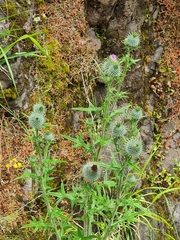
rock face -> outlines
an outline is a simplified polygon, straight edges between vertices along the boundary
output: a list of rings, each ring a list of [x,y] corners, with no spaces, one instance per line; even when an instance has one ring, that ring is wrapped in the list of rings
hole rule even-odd
[[[1,87],[0,92],[0,98],[3,102],[4,97],[6,104],[8,101],[8,106],[12,109],[20,108],[24,110],[28,107],[28,99],[29,95],[34,88],[34,77],[32,71],[33,64],[30,58],[17,57],[9,60],[10,70],[8,68],[6,63],[0,64],[0,83]],[[11,32],[12,27],[8,18],[6,20],[6,15],[2,8],[6,6],[6,1],[2,0],[0,2],[2,7],[0,10],[0,19],[4,19],[0,21],[0,28],[1,36],[0,40],[2,49],[4,49],[14,42],[19,38],[17,37],[12,38],[7,34],[15,34]],[[8,56],[15,54],[13,53],[27,52],[26,45],[24,42],[19,42],[15,44],[14,48],[9,50],[6,54]],[[20,4],[15,1],[13,1],[7,5],[16,11],[17,17],[19,12],[24,11],[23,10],[27,3]],[[22,19],[22,25],[18,25],[18,28],[23,28],[23,24],[28,20],[28,15]],[[28,4],[29,12],[32,7],[32,4]],[[11,70],[14,78],[14,83],[10,72]],[[4,60],[4,57],[1,56],[0,61]],[[27,33],[24,29],[22,35]],[[16,87],[19,89],[17,94]]]
[[[87,1],[86,8],[87,20],[90,26],[98,29],[100,34],[104,33],[106,38],[108,39],[108,43],[112,46],[106,46],[106,51],[111,49],[117,52],[114,53],[118,54],[121,53],[122,41],[126,35],[130,32],[136,32],[141,33],[141,28],[143,24],[145,17],[145,8],[146,6],[145,1],[139,0],[95,0],[93,1]]]

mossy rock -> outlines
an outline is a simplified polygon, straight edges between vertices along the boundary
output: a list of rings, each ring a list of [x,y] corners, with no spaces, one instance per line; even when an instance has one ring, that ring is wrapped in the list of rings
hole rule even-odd
[[[17,99],[18,95],[17,97],[17,93],[15,89],[15,88],[7,88],[9,89],[1,90],[0,93],[0,98],[4,99],[5,98],[13,99],[13,100]]]

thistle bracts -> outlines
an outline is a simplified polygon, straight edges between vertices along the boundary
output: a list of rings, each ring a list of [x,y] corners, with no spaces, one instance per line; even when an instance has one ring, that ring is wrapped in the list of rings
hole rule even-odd
[[[29,124],[32,128],[39,129],[40,129],[45,122],[45,119],[43,115],[39,113],[35,112],[33,112],[29,117]]]
[[[131,47],[135,48],[139,46],[140,42],[140,38],[138,34],[136,33],[129,33],[131,34],[127,34],[129,35],[125,38],[124,43],[126,45],[130,47]]]
[[[114,55],[110,55],[108,59],[107,57],[107,60],[105,60],[102,66],[102,69],[104,73],[113,77],[118,77],[120,76],[122,72],[122,68],[119,61],[116,56],[117,55],[112,54]]]
[[[140,120],[143,116],[143,112],[141,108],[137,106],[138,107],[136,107],[132,109],[130,115],[131,113],[131,118],[135,120]]]
[[[86,163],[83,167],[82,172],[83,177],[88,181],[92,182],[98,180],[98,178],[99,178],[101,174],[101,170],[99,166],[98,166],[96,162],[90,162]]]
[[[133,139],[128,140],[125,145],[125,149],[128,155],[134,158],[136,158],[140,156],[143,150],[143,145],[141,140],[136,139],[132,138]]]
[[[126,133],[127,131],[127,129],[125,125],[123,124],[117,123],[114,127],[113,125],[112,131],[112,135],[114,139],[123,137]]]
[[[45,122],[45,120],[44,115],[46,110],[44,105],[40,103],[38,103],[33,106],[33,111],[30,115],[28,119],[29,120],[29,124],[32,128],[39,129],[42,127]]]

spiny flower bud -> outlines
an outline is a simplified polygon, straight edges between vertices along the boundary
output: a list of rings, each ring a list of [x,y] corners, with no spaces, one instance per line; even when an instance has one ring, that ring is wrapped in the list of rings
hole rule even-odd
[[[43,105],[44,104],[38,103],[34,105],[33,108],[33,112],[35,113],[39,113],[44,115],[46,110],[45,106]]]
[[[48,141],[53,141],[54,139],[54,134],[50,133],[52,132],[47,132],[45,133],[44,134],[44,139]]]
[[[110,57],[105,61],[104,62],[102,66],[102,70],[107,74],[111,76],[116,77],[120,76],[122,72],[122,68],[120,64],[118,59],[117,59],[116,55],[112,54],[114,55],[110,55]]]
[[[44,116],[42,114],[33,112],[29,117],[29,123],[31,127],[37,129],[41,128],[45,121]]]
[[[129,155],[133,157],[137,157],[140,156],[143,150],[143,146],[142,141],[141,141],[137,139],[131,139],[127,141],[125,147],[125,149],[128,154]]]
[[[140,38],[138,34],[136,33],[132,33],[130,34],[125,38],[124,43],[124,44],[129,46],[132,47],[137,47],[140,43]]]
[[[137,180],[135,176],[136,175],[130,174],[127,176],[127,181],[131,183],[135,183]]]
[[[30,162],[33,163],[37,161],[36,157],[34,156],[30,156],[29,159]]]
[[[113,127],[112,132],[113,138],[119,138],[125,135],[127,131],[126,126],[122,124],[118,123]]]
[[[82,172],[83,177],[87,180],[93,182],[91,181],[96,181],[100,176],[101,175],[101,171],[100,167],[95,163],[97,162],[90,162],[86,163],[83,167]]]
[[[137,108],[132,109],[131,113],[131,117],[136,120],[140,120],[143,116],[143,112],[141,108],[139,107],[135,107]]]

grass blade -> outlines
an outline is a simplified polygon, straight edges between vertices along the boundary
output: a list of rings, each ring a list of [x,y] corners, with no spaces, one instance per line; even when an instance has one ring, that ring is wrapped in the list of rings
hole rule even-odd
[[[7,57],[5,52],[4,51],[2,47],[0,47],[0,49],[5,60],[6,64],[8,68],[9,73],[12,80],[13,84],[14,87],[17,95],[19,96],[17,87],[15,81],[11,66],[10,65]]]

